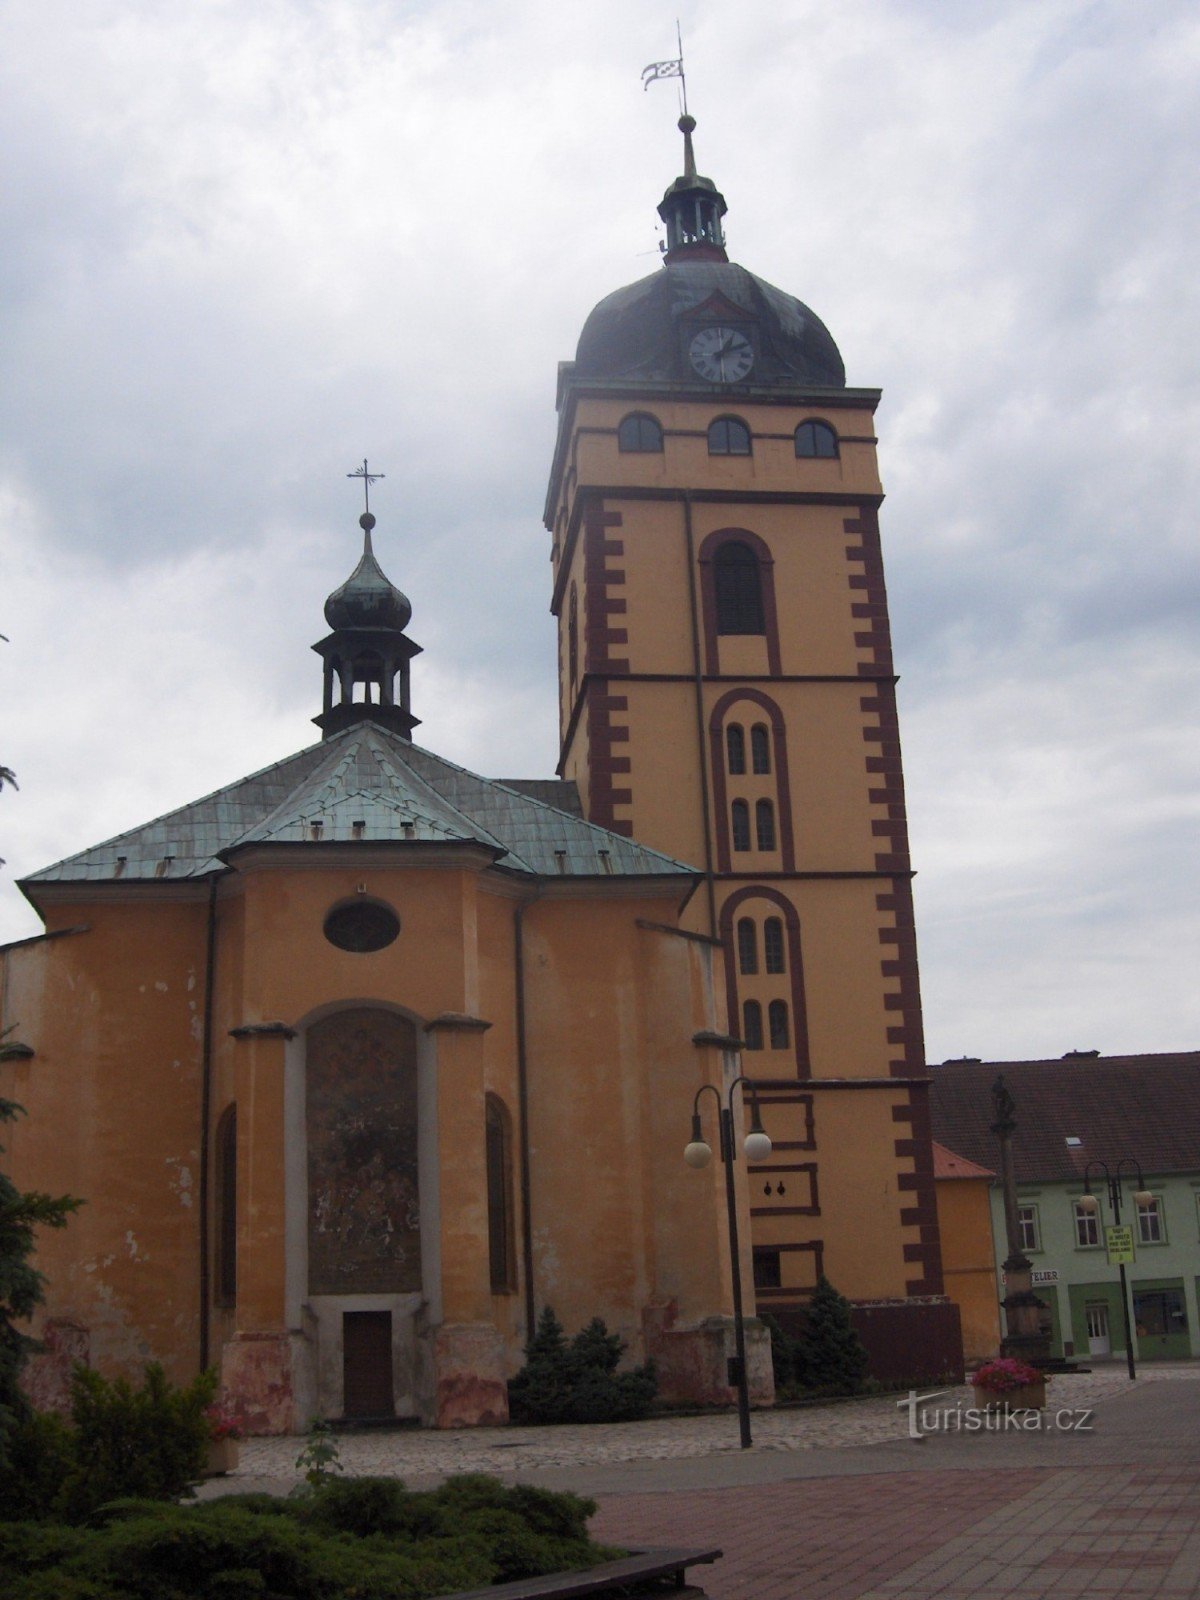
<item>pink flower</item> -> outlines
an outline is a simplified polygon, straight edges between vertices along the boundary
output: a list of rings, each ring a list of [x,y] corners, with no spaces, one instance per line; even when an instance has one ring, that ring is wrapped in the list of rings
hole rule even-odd
[[[1004,1394],[1035,1383],[1048,1381],[1046,1375],[1041,1371],[1013,1358],[999,1358],[982,1365],[973,1375],[972,1381],[975,1387],[999,1394]]]

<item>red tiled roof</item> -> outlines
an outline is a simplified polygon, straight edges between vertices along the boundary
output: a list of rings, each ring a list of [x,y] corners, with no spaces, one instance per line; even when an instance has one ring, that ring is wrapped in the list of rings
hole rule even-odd
[[[994,1119],[990,1089],[999,1074],[1016,1103],[1013,1154],[1018,1182],[1061,1181],[1081,1177],[1087,1161],[1104,1160],[1112,1167],[1122,1156],[1139,1162],[1145,1175],[1200,1171],[1200,1050],[1166,1054],[1104,1057],[1078,1056],[1046,1061],[998,1062],[954,1061],[930,1068],[933,1137],[973,1162],[998,1166],[998,1142],[990,1127]]]
[[[935,1179],[991,1178],[995,1176],[994,1172],[954,1153],[938,1142],[932,1141],[933,1173]]]

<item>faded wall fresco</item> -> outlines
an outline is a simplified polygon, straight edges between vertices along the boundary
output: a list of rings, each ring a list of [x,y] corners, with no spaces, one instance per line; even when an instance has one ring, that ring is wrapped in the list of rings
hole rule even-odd
[[[307,1085],[309,1294],[407,1293],[421,1289],[417,1162],[416,1040],[413,1025],[402,1017],[381,1010],[362,1008],[338,1013],[312,1026],[307,1036]]]

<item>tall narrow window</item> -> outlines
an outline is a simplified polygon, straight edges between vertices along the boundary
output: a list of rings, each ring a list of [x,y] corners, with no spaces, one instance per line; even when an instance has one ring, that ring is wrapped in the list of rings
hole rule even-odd
[[[1033,1205],[1018,1206],[1018,1223],[1020,1248],[1025,1251],[1040,1252],[1040,1232],[1037,1206]]]
[[[618,449],[624,453],[661,453],[663,449],[663,435],[661,426],[653,416],[645,413],[633,413],[622,419],[618,429]]]
[[[1161,1207],[1158,1197],[1153,1197],[1147,1202],[1137,1202],[1139,1239],[1142,1244],[1156,1244],[1164,1242],[1165,1237]]]
[[[770,974],[782,974],[785,970],[785,951],[782,919],[775,917],[768,917],[764,925],[764,941],[765,971]]]
[[[708,430],[708,448],[710,455],[743,455],[747,456],[751,454],[751,437],[749,429],[739,418],[723,417],[713,421]]]
[[[818,421],[810,421],[799,424],[795,432],[795,454],[797,458],[836,458],[838,454],[838,441],[836,433],[828,424]]]
[[[217,1254],[215,1284],[217,1305],[228,1306],[235,1305],[237,1290],[237,1149],[236,1106],[230,1105],[223,1114],[217,1126],[215,1144],[216,1236]]]
[[[751,847],[750,814],[748,802],[741,800],[734,800],[731,807],[731,825],[732,847],[734,851],[748,851]]]
[[[758,800],[755,807],[757,846],[759,851],[774,851],[776,847],[774,809],[771,800]]]
[[[1088,1248],[1097,1247],[1100,1242],[1098,1217],[1096,1213],[1085,1211],[1077,1201],[1074,1205],[1074,1217],[1077,1248]]]
[[[732,540],[720,546],[714,561],[714,571],[718,635],[762,635],[765,631],[760,567],[754,551],[742,541]]]
[[[734,775],[743,775],[746,770],[745,736],[743,727],[739,724],[729,724],[726,730],[727,761],[729,774]]]
[[[513,1211],[511,1200],[512,1177],[510,1119],[502,1102],[495,1095],[487,1094],[485,1110],[486,1167],[490,1277],[492,1293],[506,1293],[515,1287]]]
[[[768,1012],[770,1047],[774,1050],[788,1049],[789,1044],[789,1028],[787,1003],[781,1000],[770,1001]]]
[[[743,1006],[743,1042],[747,1050],[763,1050],[763,1025],[761,1004],[755,1000],[747,1000]]]
[[[569,695],[573,702],[578,679],[578,601],[576,584],[572,584],[569,603],[568,632],[568,649]]]
[[[741,974],[754,974],[758,972],[757,933],[756,924],[749,917],[738,920],[737,929],[737,936],[739,967]]]
[[[751,756],[752,770],[754,774],[769,774],[771,769],[769,734],[766,725],[760,723],[753,726],[751,730]]]

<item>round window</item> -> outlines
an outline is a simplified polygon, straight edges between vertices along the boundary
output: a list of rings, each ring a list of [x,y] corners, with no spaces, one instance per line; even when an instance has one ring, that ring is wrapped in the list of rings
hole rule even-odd
[[[387,947],[398,937],[401,924],[395,912],[382,901],[357,899],[337,906],[327,914],[324,925],[324,936],[339,949],[355,953],[370,953]]]

